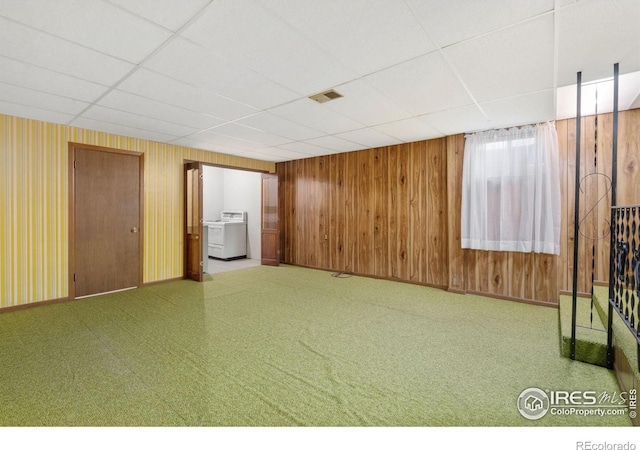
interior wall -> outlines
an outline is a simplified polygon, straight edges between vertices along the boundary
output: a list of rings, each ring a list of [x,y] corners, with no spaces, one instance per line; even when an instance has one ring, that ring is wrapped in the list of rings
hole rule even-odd
[[[219,167],[209,166],[204,165],[203,168],[203,219],[209,221],[220,219],[221,212],[224,208],[224,169]]]
[[[238,210],[247,212],[247,258],[257,259],[261,259],[261,235],[260,231],[261,197],[261,173],[229,169],[224,169],[224,210]]]
[[[558,302],[558,292],[571,290],[573,263],[575,140],[575,119],[557,121],[561,170],[562,213],[561,252],[559,256],[543,254],[462,250],[460,246],[460,211],[464,136],[460,135],[420,142],[280,163],[276,165],[280,180],[281,258],[283,262],[439,286],[462,292],[475,292],[499,297],[554,304]],[[608,278],[608,239],[591,240],[606,233],[610,202],[604,177],[595,175],[583,182],[580,203],[581,230],[587,237],[581,237],[578,262],[579,292],[588,293],[591,287],[591,255],[594,250],[594,280],[606,282]],[[619,113],[618,158],[618,204],[640,204],[640,109]],[[611,144],[612,114],[598,115],[598,168],[611,176]],[[595,146],[595,116],[582,118],[581,171],[583,175],[593,173]]]
[[[273,163],[149,141],[10,116],[0,115],[0,230],[0,308],[68,297],[68,219],[69,215],[68,192],[68,142],[75,142],[140,152],[144,153],[144,257],[143,278],[144,283],[182,277],[184,269],[184,210],[183,177],[182,164],[185,159],[196,160],[215,164],[274,172],[275,167]]]

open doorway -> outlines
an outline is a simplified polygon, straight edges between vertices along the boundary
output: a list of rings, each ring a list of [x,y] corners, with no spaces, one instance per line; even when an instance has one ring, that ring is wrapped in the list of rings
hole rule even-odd
[[[251,171],[214,166],[203,165],[203,223],[207,228],[208,251],[204,258],[204,272],[212,274],[254,266],[261,264],[261,173]]]

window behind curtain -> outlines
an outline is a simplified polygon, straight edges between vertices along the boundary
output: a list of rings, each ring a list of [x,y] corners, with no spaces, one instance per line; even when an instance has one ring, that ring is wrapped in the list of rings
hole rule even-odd
[[[504,251],[536,252],[559,254],[560,212],[560,193],[557,137],[554,123],[547,123],[534,126],[481,132],[466,136],[463,171],[462,224],[462,248]]]

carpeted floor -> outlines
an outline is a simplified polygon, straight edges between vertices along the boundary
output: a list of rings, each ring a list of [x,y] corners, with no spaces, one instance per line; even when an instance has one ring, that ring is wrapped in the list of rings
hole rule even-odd
[[[0,314],[0,425],[9,426],[185,426],[605,426],[630,425],[627,417],[546,416],[536,422],[523,418],[515,407],[520,392],[530,387],[553,390],[589,390],[612,392],[620,390],[611,371],[560,356],[557,310],[468,295],[464,296],[419,286],[358,277],[334,278],[327,272],[288,266],[276,268],[262,266],[214,275],[203,283],[180,281],[71,302]]]

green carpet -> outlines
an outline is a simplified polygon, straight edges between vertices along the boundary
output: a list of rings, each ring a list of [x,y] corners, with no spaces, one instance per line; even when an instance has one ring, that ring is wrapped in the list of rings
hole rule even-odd
[[[626,416],[557,416],[549,414],[534,422],[521,417],[516,407],[518,396],[526,389],[619,391],[612,371],[561,357],[556,309],[467,295],[459,295],[420,286],[358,277],[334,278],[327,272],[288,266],[251,268],[216,275],[206,282],[179,281],[65,303],[0,314],[0,424],[6,426],[82,425],[99,426],[619,426],[631,424]]]
[[[577,304],[576,327],[576,337],[575,360],[606,367],[607,341],[607,334],[595,304],[591,307],[591,300],[587,298],[583,298],[577,297]],[[570,357],[571,328],[572,314],[572,296],[561,296],[559,308],[562,342],[562,355],[566,357]]]

